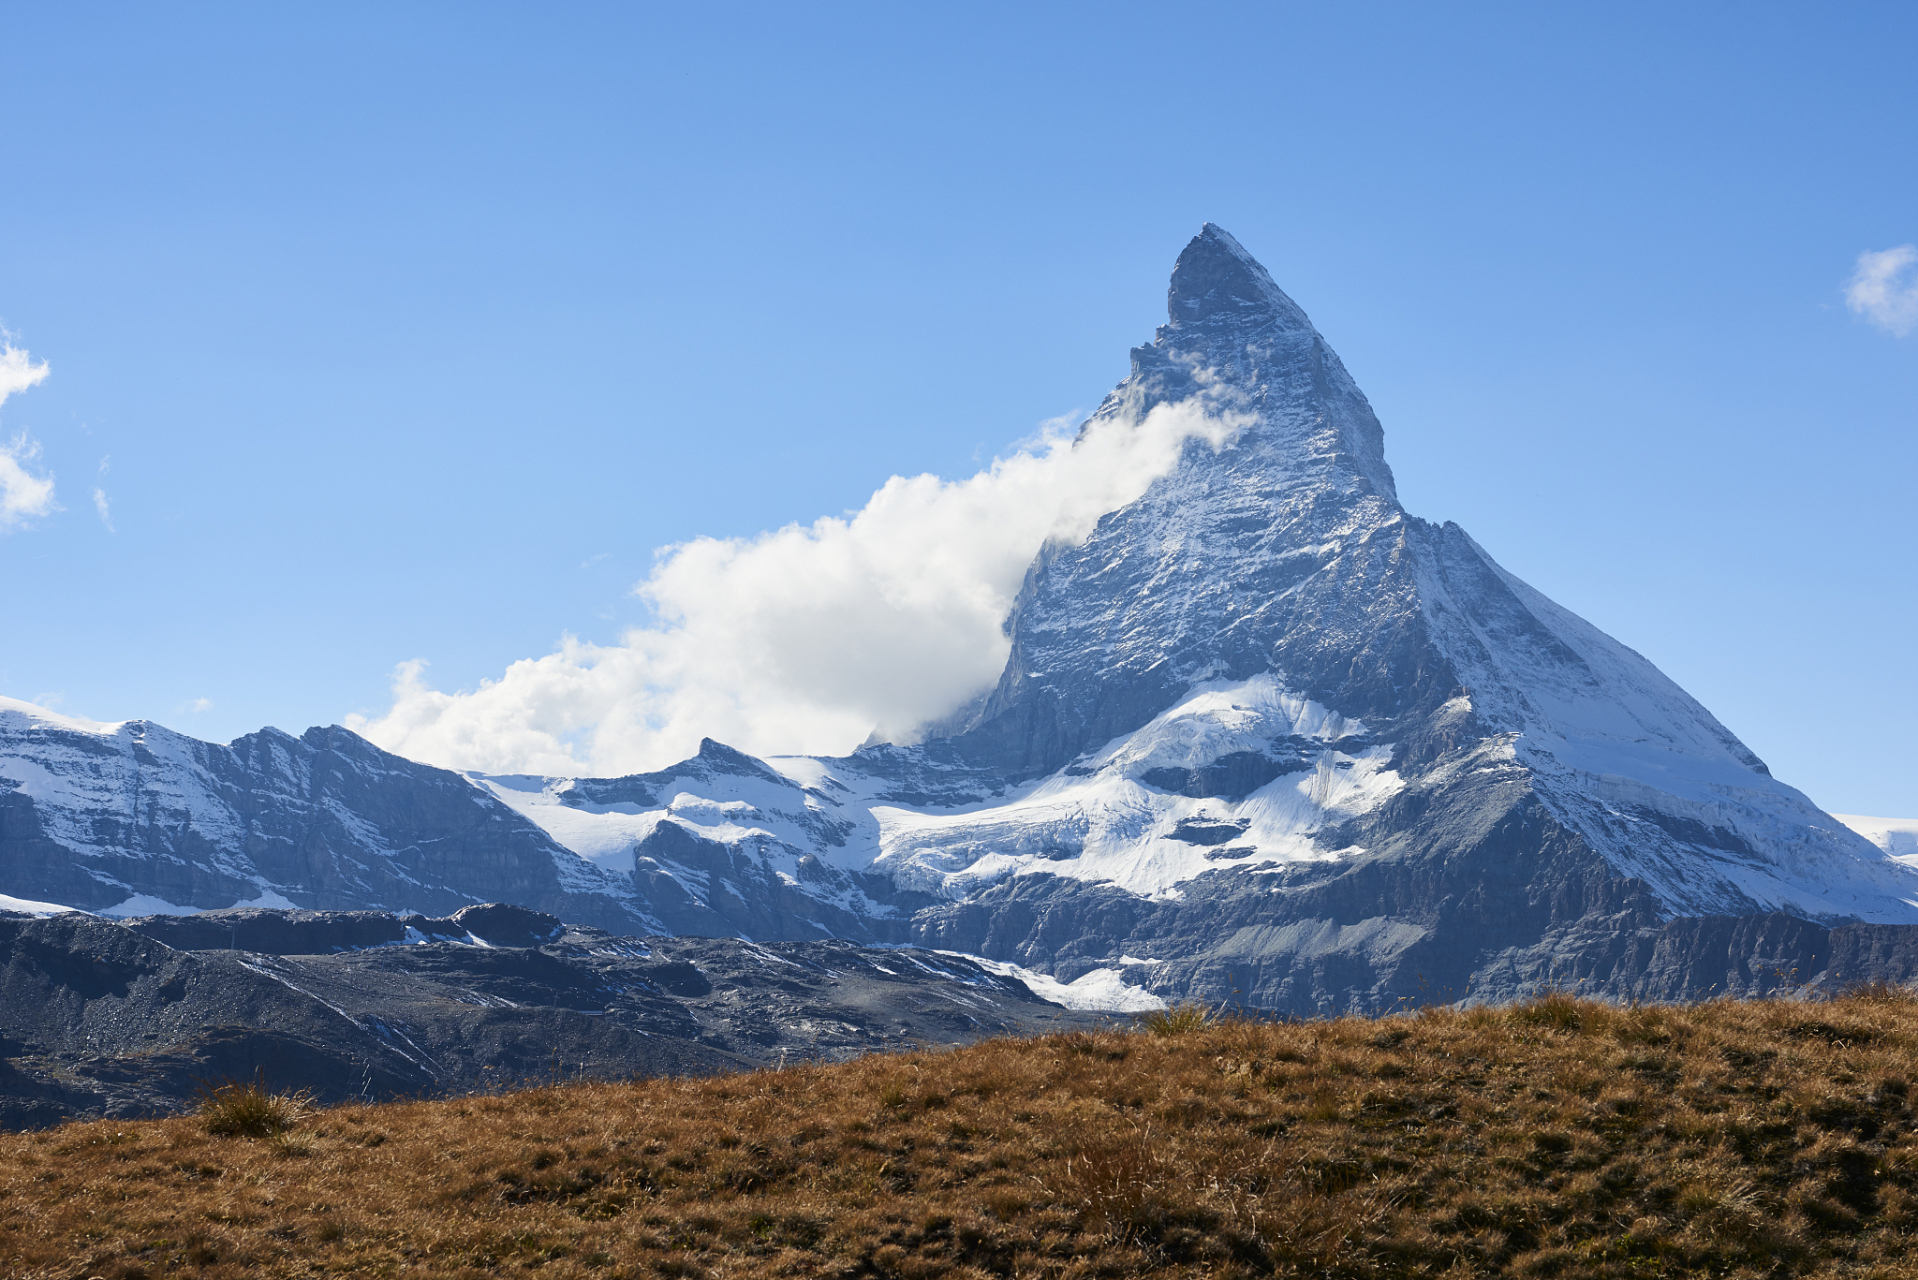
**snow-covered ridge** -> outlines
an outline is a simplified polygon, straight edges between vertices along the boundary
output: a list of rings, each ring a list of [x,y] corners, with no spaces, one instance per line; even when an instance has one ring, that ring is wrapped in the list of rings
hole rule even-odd
[[[1323,860],[1341,855],[1313,843],[1318,831],[1378,806],[1401,787],[1389,765],[1391,746],[1370,742],[1362,725],[1283,688],[1273,676],[1204,683],[1138,731],[1113,740],[1064,771],[1018,788],[995,802],[915,806],[882,800],[891,782],[861,770],[861,759],[782,758],[767,763],[792,774],[784,788],[757,774],[667,770],[657,805],[568,803],[573,780],[469,776],[476,785],[511,805],[573,851],[605,868],[629,867],[662,823],[673,823],[701,840],[735,848],[778,874],[795,876],[799,860],[809,856],[846,871],[878,872],[899,888],[960,900],[1005,877],[1034,872],[1108,884],[1145,896],[1176,894],[1179,884],[1226,868]],[[1226,760],[1228,794],[1180,794]],[[822,828],[840,838],[836,845],[819,839]]]
[[[1918,818],[1889,818],[1844,814],[1832,814],[1834,818],[1885,852],[1888,856],[1905,865],[1918,869]]]
[[[14,699],[0,699],[0,892],[19,900],[120,917],[242,907],[322,907],[437,912],[513,896],[542,909],[584,898],[575,909],[637,924],[629,873],[608,877],[502,806],[486,802],[455,775],[388,755],[344,729],[312,729],[299,738],[270,727],[227,744],[207,743],[145,721],[102,723],[57,714]]]
[[[64,905],[17,898],[0,893],[0,912],[19,915],[42,917],[64,914],[75,909]]]
[[[115,734],[128,722],[105,723],[61,714],[44,707],[0,695],[0,726],[16,730],[23,728],[52,728],[77,733],[85,733],[103,736]]]
[[[1852,918],[1886,923],[1918,921],[1918,879],[1885,860],[1795,789],[1779,781],[1711,713],[1646,659],[1505,571],[1462,530],[1425,526],[1419,581],[1424,613],[1486,730],[1512,734],[1514,758],[1532,774],[1535,791],[1561,822],[1579,832],[1622,873],[1645,881],[1674,915],[1729,914],[1779,910],[1821,920]]]

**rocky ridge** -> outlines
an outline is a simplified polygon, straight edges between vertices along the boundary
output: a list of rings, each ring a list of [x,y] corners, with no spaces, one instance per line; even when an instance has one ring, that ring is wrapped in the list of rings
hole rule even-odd
[[[300,912],[254,909],[112,922],[77,913],[45,918],[0,914],[0,1129],[38,1127],[69,1116],[154,1114],[188,1108],[208,1083],[263,1074],[274,1089],[309,1089],[320,1103],[487,1091],[553,1079],[711,1073],[1083,1025],[1093,1019],[1040,999],[1025,984],[960,957],[829,941],[756,944],[734,939],[620,937],[520,908],[488,904],[439,918],[366,912]]]
[[[492,803],[456,773],[402,759],[337,726],[292,735],[270,727],[223,745],[202,742],[146,721],[97,724],[0,697],[0,894],[114,916],[256,905],[449,913],[476,902],[507,901],[620,932],[656,931],[627,874],[607,874],[507,807]]]

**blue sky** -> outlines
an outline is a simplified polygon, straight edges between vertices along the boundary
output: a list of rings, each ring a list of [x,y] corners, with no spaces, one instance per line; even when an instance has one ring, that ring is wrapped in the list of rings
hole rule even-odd
[[[1160,319],[1170,262],[1205,219],[1229,228],[1309,312],[1375,403],[1408,509],[1462,524],[1507,567],[1661,664],[1795,785],[1835,811],[1918,815],[1918,573],[1913,569],[1918,347],[1845,306],[1858,255],[1918,241],[1916,10],[1908,6],[1162,6],[406,6],[311,6],[7,6],[0,55],[0,321],[50,376],[0,405],[1,432],[59,506],[0,535],[0,692],[101,719],[148,717],[209,739],[383,713],[396,663],[423,658],[432,688],[466,689],[573,636],[607,645],[650,615],[634,592],[660,548],[699,536],[738,537],[859,508],[893,474],[966,477],[1056,416],[1092,409]]]

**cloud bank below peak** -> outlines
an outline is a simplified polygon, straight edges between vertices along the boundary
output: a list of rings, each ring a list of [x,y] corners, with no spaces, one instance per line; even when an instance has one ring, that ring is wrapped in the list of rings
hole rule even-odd
[[[403,663],[394,672],[392,706],[379,717],[349,716],[348,725],[387,750],[425,763],[496,773],[613,775],[661,767],[692,753],[705,736],[757,753],[845,754],[869,737],[911,742],[916,727],[948,714],[997,680],[1010,648],[1002,626],[1031,560],[1049,539],[1083,540],[1101,516],[1137,498],[1190,447],[1225,448],[1248,419],[1208,396],[1173,404],[1100,416],[1075,435],[1064,418],[969,479],[893,476],[857,512],[738,539],[699,538],[663,549],[638,594],[652,606],[656,622],[603,646],[566,636],[552,653],[515,662],[497,679],[459,693],[432,689],[422,660]]]

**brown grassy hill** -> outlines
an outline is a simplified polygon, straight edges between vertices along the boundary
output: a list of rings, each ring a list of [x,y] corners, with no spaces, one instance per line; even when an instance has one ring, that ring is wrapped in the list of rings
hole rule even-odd
[[[508,1095],[325,1110],[275,1137],[214,1136],[201,1118],[79,1124],[0,1140],[0,1274],[19,1277],[410,1275],[666,1276],[1251,1275],[1918,1275],[1918,1119],[1912,1111],[1918,1000],[1882,990],[1831,1000],[1618,1009],[1554,995],[1521,1007],[1289,1024],[1162,1018],[1158,1030],[1120,1028],[718,1078],[562,1085]]]

